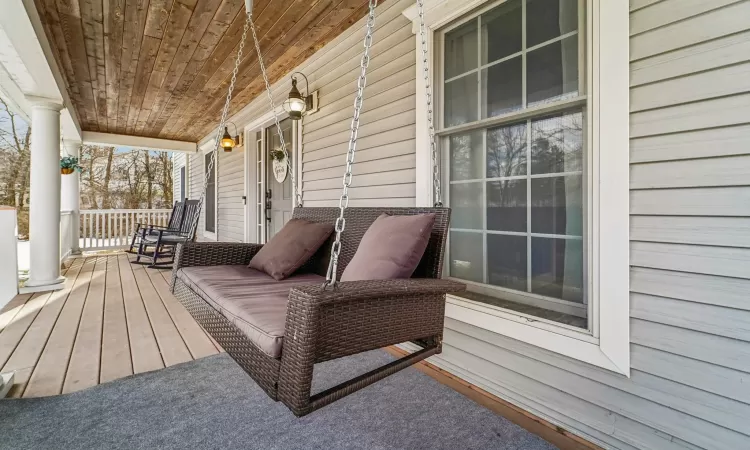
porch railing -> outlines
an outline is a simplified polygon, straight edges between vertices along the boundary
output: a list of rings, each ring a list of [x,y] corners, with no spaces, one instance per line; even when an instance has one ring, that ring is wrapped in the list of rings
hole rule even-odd
[[[112,249],[129,246],[131,237],[137,223],[166,226],[172,209],[118,209],[114,210],[80,210],[80,246],[81,250]]]
[[[61,211],[60,224],[60,242],[61,246],[60,253],[60,259],[63,260],[71,254],[73,249],[73,241],[74,213],[70,211]]]

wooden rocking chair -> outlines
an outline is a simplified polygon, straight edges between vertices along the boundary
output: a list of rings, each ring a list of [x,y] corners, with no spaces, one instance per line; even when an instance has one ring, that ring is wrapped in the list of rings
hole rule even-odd
[[[174,203],[173,208],[166,226],[162,226],[151,224],[136,223],[134,231],[132,234],[130,248],[126,251],[129,253],[136,253],[133,248],[139,248],[144,230],[148,230],[149,234],[153,233],[155,229],[160,229],[175,230],[179,229],[183,217],[184,207],[184,202],[178,201]]]
[[[189,242],[194,240],[197,226],[196,216],[200,214],[200,202],[197,200],[186,200],[182,209],[182,215],[178,228],[173,228],[149,227],[141,229],[140,242],[135,263],[141,263],[141,259],[143,258],[150,262],[149,267],[153,268],[156,267],[170,268],[174,260],[176,245],[182,243]],[[167,258],[169,261],[159,261]]]

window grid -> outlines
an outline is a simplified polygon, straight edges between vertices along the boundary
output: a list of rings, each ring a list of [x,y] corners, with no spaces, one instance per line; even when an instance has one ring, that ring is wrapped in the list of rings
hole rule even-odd
[[[483,156],[481,166],[483,178],[458,180],[451,180],[449,170],[446,176],[449,185],[465,184],[482,182],[482,198],[480,203],[482,218],[482,230],[450,227],[451,231],[482,234],[482,251],[483,283],[493,288],[504,290],[509,288],[489,284],[488,235],[501,235],[526,237],[526,292],[535,296],[540,295],[532,292],[533,271],[532,238],[545,238],[585,241],[582,236],[536,233],[532,231],[532,192],[531,183],[533,179],[565,177],[578,175],[582,177],[582,190],[586,183],[583,170],[533,174],[532,169],[532,121],[570,111],[580,111],[585,121],[586,108],[582,107],[571,110],[569,105],[561,105],[559,110],[519,120],[516,124],[524,123],[526,128],[526,174],[503,177],[487,177],[487,131],[496,127],[486,126],[481,129]],[[443,80],[443,89],[449,83],[477,73],[477,121],[491,118],[488,107],[482,103],[488,101],[483,94],[483,73],[489,68],[520,56],[522,60],[521,87],[522,91],[520,108],[502,114],[523,113],[528,107],[527,76],[527,56],[529,52],[560,42],[572,36],[577,36],[578,47],[582,46],[580,32],[580,22],[576,30],[569,32],[527,48],[527,0],[522,0],[521,51],[482,65],[482,16],[486,11],[479,13],[475,19],[477,23],[477,68]],[[488,192],[487,186],[490,181],[526,180],[526,232],[489,230],[487,222]],[[580,66],[586,62],[579,58],[578,92],[563,93],[548,104],[562,103],[573,98],[583,98],[584,94],[581,87],[585,81]],[[471,132],[463,131],[444,136],[447,150],[446,160],[450,162],[450,137]],[[514,121],[497,127],[513,126]],[[549,297],[556,302],[566,302],[565,300]],[[587,303],[587,296],[584,291],[583,304]],[[582,152],[586,153],[585,140]],[[579,17],[582,6],[579,1]],[[543,100],[534,105],[545,104]],[[441,116],[445,121],[444,110]],[[587,248],[584,243],[583,252]],[[579,302],[569,302],[575,305]]]

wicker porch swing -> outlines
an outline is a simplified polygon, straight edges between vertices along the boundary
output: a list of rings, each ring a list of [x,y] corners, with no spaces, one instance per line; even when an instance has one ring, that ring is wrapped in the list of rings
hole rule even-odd
[[[247,281],[252,275],[246,266],[263,246],[256,244],[186,242],[178,246],[172,274],[171,290],[193,316],[270,397],[285,404],[297,416],[305,415],[441,351],[446,293],[463,291],[463,284],[440,279],[451,210],[441,206],[438,159],[435,145],[423,17],[423,0],[417,0],[421,22],[420,31],[427,95],[429,132],[433,167],[435,206],[414,208],[348,207],[360,112],[362,107],[377,0],[370,0],[350,137],[339,207],[303,207],[274,103],[252,17],[252,1],[248,0],[246,22],[207,173],[211,172],[230,102],[247,32],[251,32],[283,152],[287,159],[295,200],[294,219],[332,226],[329,240],[293,276],[282,281],[266,281],[260,286]],[[434,215],[435,219],[422,257],[411,278],[339,282],[340,276],[353,257],[366,231],[382,213],[392,216]],[[416,343],[421,349],[407,356],[317,394],[310,395],[314,364],[408,341]],[[281,292],[281,322],[275,335],[266,322],[241,315],[235,303],[253,296],[268,297],[268,291]],[[272,304],[264,304],[264,315]],[[205,197],[205,184],[199,205]]]

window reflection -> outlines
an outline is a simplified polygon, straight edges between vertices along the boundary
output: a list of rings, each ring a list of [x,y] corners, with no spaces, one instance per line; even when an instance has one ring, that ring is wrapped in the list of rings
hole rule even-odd
[[[521,175],[525,175],[527,171],[527,130],[526,123],[521,123],[487,130],[487,178],[492,178],[507,177]]]
[[[527,46],[531,47],[576,30],[578,25],[578,0],[527,0]]]
[[[478,103],[477,92],[477,84],[478,76],[476,72],[446,83],[445,87],[445,127],[453,126],[477,120],[478,113],[477,108]]]
[[[532,174],[569,172],[582,170],[583,126],[583,114],[578,112],[547,117],[531,122],[531,170]]]
[[[527,232],[527,182],[525,178],[520,180],[513,180],[493,181],[487,183],[487,227],[489,230]]]
[[[557,239],[533,237],[531,254],[532,262],[532,292],[550,297],[581,303],[583,302],[583,278],[582,274],[583,262],[582,241],[570,239]]]
[[[483,178],[482,171],[482,162],[484,153],[481,130],[468,133],[451,136],[449,141],[450,149],[450,164],[451,180],[461,180],[478,179]]]

